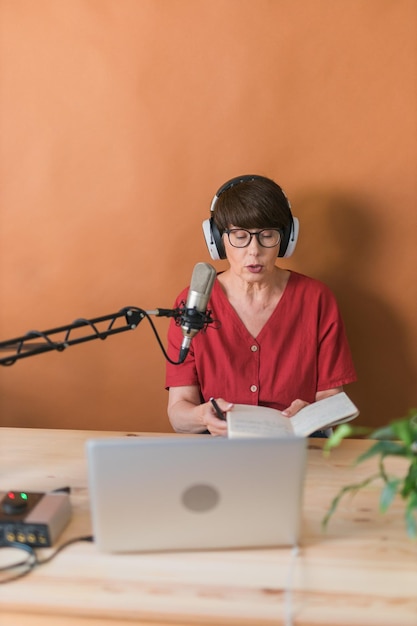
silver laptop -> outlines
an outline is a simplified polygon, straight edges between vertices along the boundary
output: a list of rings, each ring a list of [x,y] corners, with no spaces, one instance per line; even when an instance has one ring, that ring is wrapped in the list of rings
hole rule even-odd
[[[87,442],[90,499],[94,539],[99,549],[106,552],[125,552],[227,548],[294,545],[298,541],[306,454],[306,439],[295,437],[280,439],[226,439],[208,436],[196,437],[153,437],[92,439]]]

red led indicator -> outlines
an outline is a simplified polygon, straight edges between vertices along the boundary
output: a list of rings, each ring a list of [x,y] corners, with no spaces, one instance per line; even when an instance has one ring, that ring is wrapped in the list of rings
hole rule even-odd
[[[7,494],[9,499],[15,499],[15,494],[14,492],[10,492]]]

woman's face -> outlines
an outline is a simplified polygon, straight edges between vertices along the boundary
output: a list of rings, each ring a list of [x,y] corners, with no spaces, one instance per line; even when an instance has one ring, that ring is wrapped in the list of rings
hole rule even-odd
[[[225,232],[223,239],[227,259],[233,272],[247,282],[261,282],[274,272],[275,264],[278,254],[279,244],[269,248],[261,246],[258,241],[257,237],[252,237],[250,244],[246,247],[242,248],[238,248],[231,245],[227,234]],[[253,233],[259,232],[261,229],[255,228],[253,229],[246,229]],[[229,229],[240,228],[230,224]]]

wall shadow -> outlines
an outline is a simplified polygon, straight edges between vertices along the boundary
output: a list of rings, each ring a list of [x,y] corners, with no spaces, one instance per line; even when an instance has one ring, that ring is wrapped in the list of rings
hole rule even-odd
[[[373,279],[375,275],[372,264],[379,254],[390,253],[387,245],[379,253],[379,243],[383,241],[379,224],[373,219],[363,202],[343,193],[314,190],[293,199],[294,214],[300,218],[300,238],[291,268],[322,280],[331,288],[337,299],[344,319],[358,377],[358,382],[348,386],[346,391],[362,412],[355,422],[359,425],[377,427],[406,414],[410,408],[417,405],[415,384],[416,376],[407,343],[407,329],[401,322],[392,304],[386,300]]]

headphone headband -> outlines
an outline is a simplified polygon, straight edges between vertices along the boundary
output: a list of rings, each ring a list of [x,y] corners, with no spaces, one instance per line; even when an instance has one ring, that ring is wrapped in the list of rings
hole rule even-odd
[[[247,174],[244,176],[237,176],[225,182],[216,192],[216,194],[211,202],[210,208],[210,212],[213,213],[217,201],[222,194],[223,193],[232,187],[236,185],[240,185],[240,183],[246,183],[253,180],[259,180],[264,178],[263,176],[259,176],[256,174]]]

